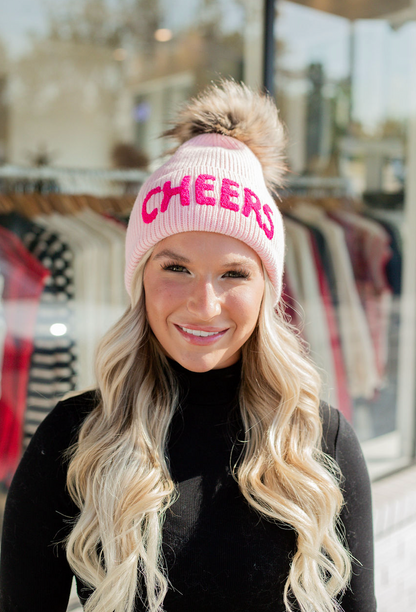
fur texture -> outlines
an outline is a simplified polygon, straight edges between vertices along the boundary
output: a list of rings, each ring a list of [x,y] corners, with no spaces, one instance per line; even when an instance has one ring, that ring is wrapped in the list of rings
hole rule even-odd
[[[249,147],[259,160],[261,164],[266,184],[269,190],[273,192],[283,185],[283,178],[286,168],[284,161],[284,151],[286,140],[284,128],[278,116],[278,111],[270,96],[255,92],[245,85],[231,80],[224,80],[218,85],[212,85],[205,90],[197,97],[185,104],[179,112],[172,128],[166,131],[163,135],[177,140],[181,144],[200,134],[209,133],[217,133],[232,137],[242,142]]]

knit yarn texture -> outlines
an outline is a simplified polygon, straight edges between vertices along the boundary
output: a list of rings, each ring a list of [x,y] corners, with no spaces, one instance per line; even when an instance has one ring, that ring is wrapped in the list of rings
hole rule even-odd
[[[146,252],[160,241],[175,234],[193,231],[213,232],[236,238],[251,247],[261,259],[276,292],[276,303],[281,297],[285,242],[282,217],[265,183],[260,162],[248,146],[237,139],[212,133],[198,135],[180,146],[171,158],[151,175],[142,186],[135,202],[127,228],[125,282],[127,291],[131,295],[131,283],[135,269]]]

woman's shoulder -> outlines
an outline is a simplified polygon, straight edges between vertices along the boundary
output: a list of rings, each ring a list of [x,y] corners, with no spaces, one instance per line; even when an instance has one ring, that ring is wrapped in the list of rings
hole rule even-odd
[[[45,453],[46,448],[51,449],[51,447],[61,450],[65,449],[75,442],[77,434],[84,420],[99,403],[99,392],[96,390],[89,390],[84,392],[75,394],[65,398],[58,402],[55,407],[45,418],[39,426],[33,437],[29,447],[41,447]]]
[[[51,414],[54,412],[63,413],[74,418],[81,418],[87,415],[96,407],[100,400],[100,393],[98,389],[88,389],[82,392],[78,391],[74,391],[67,394],[57,403]]]
[[[320,407],[320,414],[322,425],[323,436],[322,439],[322,450],[327,454],[336,459],[338,454],[339,447],[350,439],[355,441],[356,435],[352,427],[340,411],[321,400]]]
[[[73,510],[65,488],[67,467],[66,452],[76,441],[79,430],[84,420],[97,404],[99,397],[95,391],[88,391],[60,401],[39,425],[22,457],[12,482],[8,496],[13,504],[22,503],[18,500],[23,500],[27,503],[33,504],[35,499],[39,507],[49,503],[68,510],[68,502]]]
[[[74,392],[66,396],[57,403],[55,407],[47,417],[44,422],[48,423],[49,422],[59,421],[60,424],[65,424],[70,427],[79,425],[90,413],[98,404],[100,399],[99,391],[95,389],[91,389],[83,392]]]
[[[365,464],[361,447],[356,432],[351,424],[340,411],[324,402],[320,402],[320,413],[323,433],[322,440],[322,450],[327,454],[337,461],[340,466],[345,464]]]
[[[321,400],[319,409],[322,426],[322,450],[327,454],[334,458],[335,458],[336,444],[339,428],[340,420],[340,411]]]

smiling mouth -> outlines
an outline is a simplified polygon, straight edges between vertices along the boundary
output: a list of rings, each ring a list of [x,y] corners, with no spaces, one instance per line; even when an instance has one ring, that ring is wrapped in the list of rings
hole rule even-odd
[[[209,332],[201,330],[187,328],[177,325],[178,328],[183,332],[191,336],[204,337],[210,337],[217,336],[221,334],[223,334],[228,330],[220,330],[212,332]]]

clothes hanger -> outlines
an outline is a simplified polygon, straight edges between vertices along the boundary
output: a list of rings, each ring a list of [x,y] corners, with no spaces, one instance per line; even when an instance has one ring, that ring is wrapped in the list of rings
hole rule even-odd
[[[13,201],[9,196],[8,194],[0,194],[0,212],[3,214],[7,213],[12,212],[16,209],[15,208]]]
[[[13,202],[14,210],[19,213],[28,218],[31,218],[45,213],[45,209],[41,204],[38,198],[32,193],[10,193],[9,196]]]

